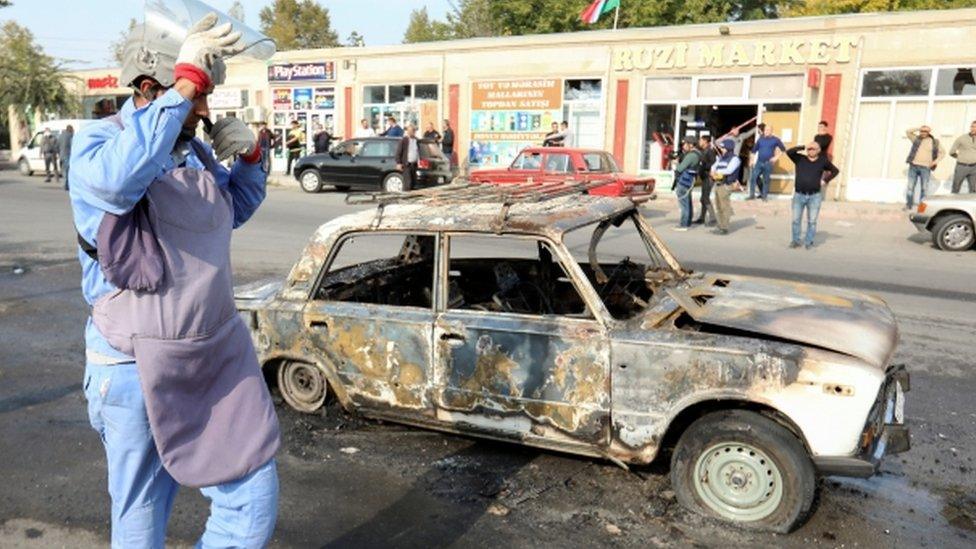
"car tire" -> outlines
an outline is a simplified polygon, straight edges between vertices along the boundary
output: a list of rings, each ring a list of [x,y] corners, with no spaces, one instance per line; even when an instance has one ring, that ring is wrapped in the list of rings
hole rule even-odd
[[[316,365],[305,362],[295,361],[284,361],[278,366],[277,376],[278,388],[285,402],[295,410],[306,413],[311,413],[321,408],[329,394],[329,385],[324,371]]]
[[[18,168],[21,175],[26,176],[30,176],[33,174],[33,170],[31,170],[28,160],[22,157],[18,162]]]
[[[389,172],[384,178],[382,182],[382,191],[389,193],[399,193],[406,192],[410,190],[401,172]]]
[[[700,514],[717,518],[744,528],[785,533],[791,532],[804,522],[812,507],[816,492],[816,471],[802,442],[790,430],[769,418],[754,412],[738,410],[710,413],[695,421],[681,436],[672,455],[671,466],[671,483],[679,502],[688,509]],[[709,483],[712,477],[719,477],[720,483]]]
[[[944,251],[964,251],[972,247],[976,239],[973,222],[970,218],[962,214],[951,214],[940,217],[936,222],[932,230],[933,245]]]
[[[307,169],[299,174],[299,183],[303,191],[310,193],[317,193],[321,191],[323,184],[321,176],[316,169]]]

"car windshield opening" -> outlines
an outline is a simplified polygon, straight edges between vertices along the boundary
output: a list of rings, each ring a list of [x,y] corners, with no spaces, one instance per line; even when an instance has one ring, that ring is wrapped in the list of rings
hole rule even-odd
[[[667,260],[664,252],[658,249],[650,235],[646,234],[636,209],[573,230],[564,234],[564,243],[575,259],[609,312],[615,319],[624,320],[634,317],[644,311],[662,286],[680,276]]]

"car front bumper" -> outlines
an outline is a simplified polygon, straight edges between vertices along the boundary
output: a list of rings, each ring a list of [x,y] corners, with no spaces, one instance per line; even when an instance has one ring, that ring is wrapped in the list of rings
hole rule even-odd
[[[910,220],[919,232],[927,232],[928,224],[931,218],[930,216],[916,213],[912,213],[908,216]]]
[[[910,378],[904,364],[890,368],[886,380],[870,413],[861,436],[858,452],[850,456],[814,456],[813,461],[819,473],[826,475],[832,475],[868,478],[876,473],[884,456],[905,452],[910,449],[910,439],[909,430],[904,419],[904,394],[910,390]]]

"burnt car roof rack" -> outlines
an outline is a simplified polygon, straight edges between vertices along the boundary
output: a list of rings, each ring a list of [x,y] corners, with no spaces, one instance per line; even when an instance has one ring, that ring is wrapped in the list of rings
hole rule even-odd
[[[612,180],[600,180],[584,182],[575,182],[571,180],[551,183],[499,184],[481,183],[461,180],[442,186],[402,193],[380,192],[370,192],[352,193],[346,196],[346,203],[352,205],[377,204],[377,214],[375,225],[379,224],[383,214],[384,206],[392,204],[453,205],[470,204],[498,204],[500,208],[497,219],[492,224],[494,230],[501,231],[505,226],[510,208],[514,204],[538,203],[569,196],[586,194],[591,189],[612,183]]]
[[[361,192],[348,194],[345,200],[348,205],[357,205],[374,204],[378,205],[399,204],[412,204],[443,205],[473,203],[497,203],[501,204],[536,203],[577,194],[585,194],[591,189],[613,183],[612,179],[584,182],[574,182],[570,180],[552,183],[507,184],[494,184],[473,182],[461,180],[446,185],[402,193],[384,192]]]

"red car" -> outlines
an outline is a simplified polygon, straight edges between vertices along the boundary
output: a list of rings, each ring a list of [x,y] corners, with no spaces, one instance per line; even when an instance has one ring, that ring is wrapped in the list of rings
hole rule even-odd
[[[593,195],[627,197],[637,201],[646,201],[652,196],[655,186],[655,180],[650,177],[642,177],[621,173],[612,155],[602,150],[553,147],[531,147],[523,150],[508,168],[475,170],[471,172],[470,179],[476,182],[495,184],[520,184],[533,183],[540,184],[562,182],[569,180],[576,182],[584,182],[605,179],[613,181],[607,185],[596,187],[588,192]]]

